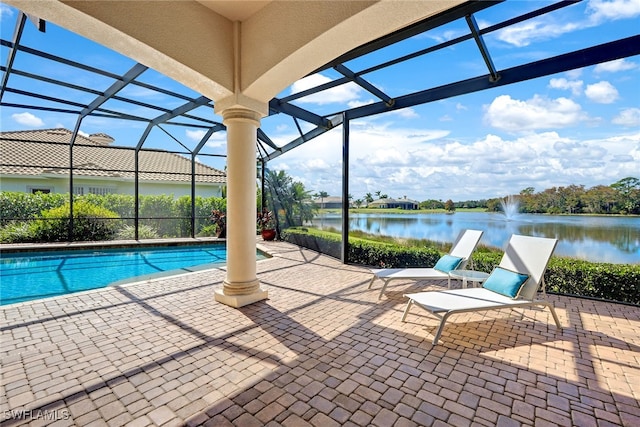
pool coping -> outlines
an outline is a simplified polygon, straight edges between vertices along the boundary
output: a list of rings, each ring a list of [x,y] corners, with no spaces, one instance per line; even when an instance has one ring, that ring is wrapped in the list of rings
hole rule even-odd
[[[9,251],[9,253],[21,253],[51,251],[67,249],[89,249],[139,247],[174,246],[192,246],[208,244],[225,243],[227,239],[213,238],[199,239],[162,239],[162,243],[157,240],[140,241],[130,240],[102,242],[75,242],[57,243],[0,245],[0,249],[5,252],[5,246],[19,246],[23,250]],[[178,277],[200,273],[211,270],[226,270],[226,262],[224,263],[210,263],[189,267],[193,270],[178,269],[141,276],[135,276],[135,281],[129,281],[125,279],[111,283],[107,286],[65,294],[0,305],[0,309],[34,303],[88,293],[100,292],[112,287],[119,287],[135,285],[145,283],[151,283],[171,277]],[[261,259],[256,259],[257,264],[274,257],[268,247],[260,244],[261,238],[257,235],[256,249],[263,253],[265,257]],[[180,273],[170,274],[174,271],[187,270]],[[43,245],[47,246],[43,250]],[[103,243],[111,243],[106,245]]]
[[[167,246],[167,247],[178,246],[202,245],[205,244],[226,243],[226,239],[222,239],[214,237],[207,237],[203,238],[156,239],[134,240],[90,241],[92,242],[68,242],[34,243],[0,244],[0,251],[4,253],[38,252],[55,251],[70,249],[102,249],[136,247]]]

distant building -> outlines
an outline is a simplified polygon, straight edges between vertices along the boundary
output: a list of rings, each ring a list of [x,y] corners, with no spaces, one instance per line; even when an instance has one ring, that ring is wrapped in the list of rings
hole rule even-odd
[[[69,164],[71,131],[63,129],[0,132],[0,152],[1,156],[0,175],[2,191],[26,192],[69,193]],[[73,193],[78,195],[89,194],[134,194],[135,166],[135,149],[111,146],[114,139],[102,132],[85,137],[78,134],[73,149]],[[156,150],[140,150],[139,155],[139,190],[142,195],[172,194],[176,197],[191,195],[191,159],[174,153]],[[195,162],[196,195],[204,197],[221,196],[226,183],[226,176],[223,171]]]
[[[372,202],[368,204],[368,207],[373,208],[386,208],[391,209],[396,208],[408,210],[418,210],[420,207],[419,202],[414,200],[408,199],[407,200],[406,196],[402,199],[397,199],[389,198],[379,199]]]
[[[319,209],[338,209],[342,208],[342,198],[335,196],[328,196],[323,198],[317,198],[313,199],[313,201]],[[350,205],[351,208],[351,202]]]

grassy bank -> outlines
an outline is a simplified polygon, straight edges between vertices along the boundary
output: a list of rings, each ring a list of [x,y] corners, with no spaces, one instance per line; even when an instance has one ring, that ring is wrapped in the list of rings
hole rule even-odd
[[[411,210],[395,208],[350,208],[348,213],[371,214],[440,214],[449,212],[444,209],[425,209]],[[454,212],[487,212],[486,208],[459,208]],[[340,214],[342,209],[319,209],[317,213],[324,214]]]

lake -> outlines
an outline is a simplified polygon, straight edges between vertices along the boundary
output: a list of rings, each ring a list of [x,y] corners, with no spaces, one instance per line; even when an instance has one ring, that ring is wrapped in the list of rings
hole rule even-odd
[[[442,242],[453,242],[461,230],[470,228],[484,231],[480,244],[503,249],[512,234],[557,238],[559,240],[554,255],[559,256],[567,256],[590,261],[624,264],[640,264],[640,217],[520,214],[509,220],[501,213],[469,212],[457,212],[453,214],[436,213],[432,214],[421,213],[393,214],[350,214],[349,224],[350,230],[360,230],[367,233],[404,238],[426,239]],[[316,227],[341,229],[341,214],[325,213],[314,218],[312,224]]]

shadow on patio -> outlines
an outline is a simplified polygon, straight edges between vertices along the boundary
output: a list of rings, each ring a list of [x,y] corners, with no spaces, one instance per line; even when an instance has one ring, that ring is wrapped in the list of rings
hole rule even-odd
[[[275,257],[258,263],[259,277],[271,299],[236,310],[213,301],[213,288],[220,286],[225,272],[214,270],[2,308],[2,395],[3,425],[52,424],[51,418],[58,418],[56,425],[283,425],[287,426],[376,425],[577,425],[581,426],[640,425],[640,311],[635,307],[551,295],[564,329],[556,330],[548,312],[533,309],[455,315],[446,326],[439,346],[430,344],[438,321],[416,310],[403,324],[400,320],[405,301],[401,294],[446,284],[430,282],[392,285],[380,301],[377,289],[366,289],[371,276],[366,270],[281,242],[265,244]]]

